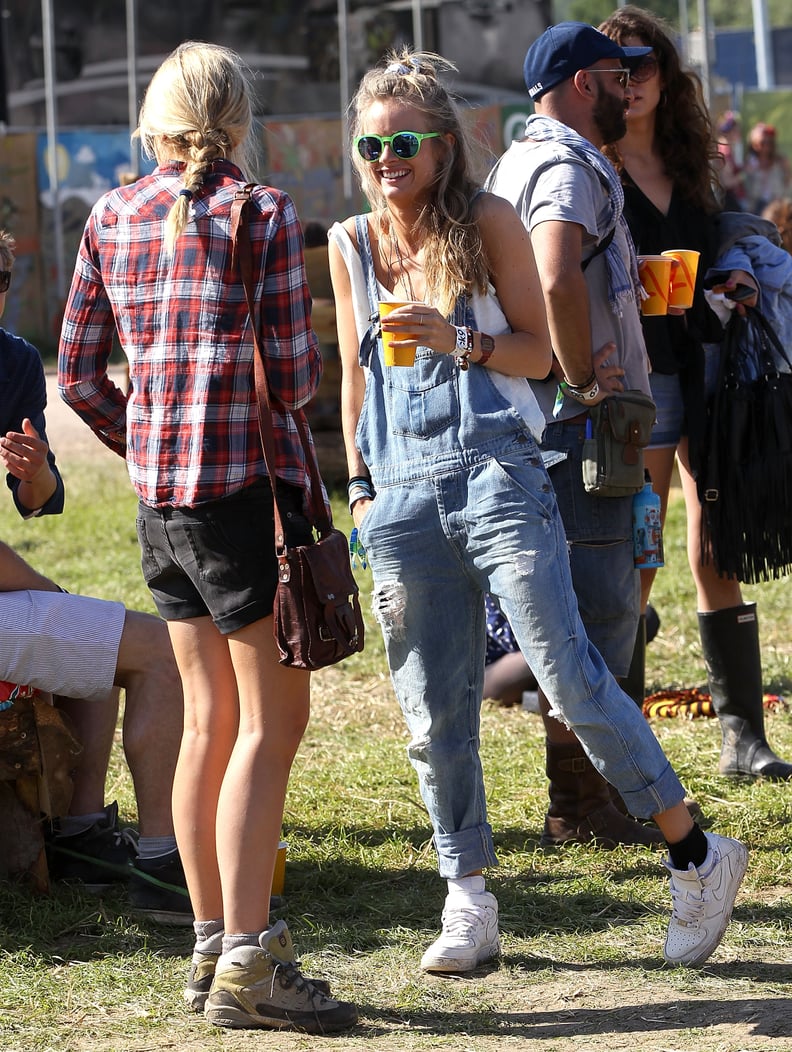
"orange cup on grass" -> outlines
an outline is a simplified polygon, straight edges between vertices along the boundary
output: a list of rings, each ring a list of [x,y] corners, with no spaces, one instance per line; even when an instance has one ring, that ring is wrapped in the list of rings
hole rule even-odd
[[[416,354],[416,347],[407,348],[393,345],[393,340],[410,339],[419,339],[419,334],[405,331],[389,332],[383,329],[381,333],[382,338],[384,362],[386,366],[397,366],[408,367],[413,366]],[[408,301],[379,301],[379,308],[380,320],[384,318],[397,308],[413,305]]]
[[[692,307],[700,252],[693,250],[674,250],[665,250],[661,255],[669,257],[676,261],[678,265],[673,271],[669,299],[669,306],[687,309]]]
[[[641,303],[641,314],[646,315],[664,315],[668,314],[669,298],[673,270],[677,265],[675,260],[668,256],[657,255],[638,256],[638,266],[639,278],[647,296]]]
[[[272,884],[272,894],[280,896],[284,894],[285,880],[286,858],[288,845],[285,841],[280,841],[277,854]]]

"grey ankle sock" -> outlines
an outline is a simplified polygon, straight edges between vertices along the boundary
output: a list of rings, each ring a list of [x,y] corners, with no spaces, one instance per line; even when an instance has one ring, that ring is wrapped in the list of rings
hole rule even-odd
[[[216,953],[220,954],[222,950],[222,942],[224,931],[224,925],[223,918],[204,921],[194,921],[193,926],[196,938],[194,949],[198,952],[208,954]]]
[[[149,859],[167,855],[176,850],[176,840],[174,834],[169,836],[147,837],[140,837],[138,840],[138,857]]]
[[[226,954],[240,947],[247,946],[259,947],[259,931],[252,933],[244,933],[224,934],[222,940],[222,953]]]
[[[73,815],[65,816],[59,819],[59,828],[62,835],[67,836],[72,836],[86,831],[96,824],[102,824],[107,818],[106,812],[103,811],[81,815]]]

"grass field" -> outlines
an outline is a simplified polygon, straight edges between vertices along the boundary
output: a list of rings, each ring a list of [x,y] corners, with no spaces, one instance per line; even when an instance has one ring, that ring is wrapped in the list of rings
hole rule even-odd
[[[327,976],[337,993],[359,1003],[362,1021],[357,1031],[331,1040],[333,1049],[569,1050],[726,1052],[792,1049],[792,786],[727,782],[716,774],[719,738],[716,721],[659,720],[652,724],[678,771],[718,831],[743,837],[752,850],[751,864],[728,934],[705,970],[690,972],[662,967],[661,947],[670,904],[660,855],[644,849],[544,851],[537,845],[546,806],[543,737],[537,716],[484,705],[482,749],[500,866],[488,879],[499,900],[504,949],[502,964],[463,980],[425,977],[417,970],[421,952],[436,933],[444,890],[436,875],[428,825],[405,752],[406,736],[388,681],[379,636],[370,619],[366,652],[314,676],[313,718],[294,767],[283,828],[289,845],[285,913],[308,974]],[[217,1031],[187,1012],[180,999],[191,945],[190,932],[139,923],[120,892],[98,900],[59,886],[49,898],[33,899],[22,889],[0,885],[0,1048],[3,1052],[240,1049],[316,1049],[323,1039],[281,1033]],[[139,570],[132,497],[120,461],[64,463],[69,504],[61,520],[20,521],[4,500],[0,535],[65,587],[152,610]],[[674,503],[666,536],[667,566],[658,576],[654,600],[663,620],[660,636],[649,648],[649,687],[704,685],[692,589],[684,558],[682,510]],[[767,689],[783,693],[792,687],[789,581],[745,590],[759,604]],[[124,821],[135,822],[134,800],[119,746],[108,781],[108,800],[118,799]],[[783,755],[792,756],[792,714],[768,717],[770,737]],[[364,594],[370,591],[370,574],[358,573]],[[348,515],[338,504],[337,523],[348,528]]]

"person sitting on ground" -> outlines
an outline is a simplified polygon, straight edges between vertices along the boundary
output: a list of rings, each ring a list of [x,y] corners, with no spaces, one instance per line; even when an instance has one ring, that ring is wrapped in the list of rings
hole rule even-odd
[[[164,622],[152,615],[126,610],[122,604],[63,594],[58,586],[29,567],[5,544],[0,551],[0,674],[0,679],[31,685],[54,695],[57,706],[66,714],[82,746],[69,815],[57,817],[48,844],[50,875],[55,879],[79,880],[95,890],[130,876],[129,893],[134,906],[163,918],[192,919],[174,835],[170,796],[182,725],[182,689]],[[40,355],[31,343],[0,327],[0,457],[16,507],[24,519],[63,512],[65,486],[45,433],[46,382]],[[117,722],[119,687],[127,691],[123,728],[125,753],[135,787],[140,835],[136,848],[121,836],[116,803],[104,805],[106,775]],[[14,260],[15,238],[0,230],[0,318],[4,310]],[[152,876],[176,889],[171,891],[146,879]],[[34,590],[58,593],[39,597]]]
[[[36,570],[0,540],[0,679],[51,693],[80,736],[85,728],[91,748],[84,751],[74,775],[74,791],[69,815],[57,818],[46,846],[51,874],[55,879],[78,880],[93,890],[102,890],[114,881],[129,879],[129,898],[136,910],[162,923],[191,924],[192,913],[173,832],[170,797],[182,721],[181,685],[164,623],[154,615],[126,609],[123,604],[65,592],[53,581]],[[93,713],[101,726],[105,707],[114,712],[113,687],[126,690],[122,743],[134,786],[138,810],[139,838],[124,836],[119,829],[117,803],[102,806],[109,751],[96,748],[89,729]]]
[[[483,698],[493,700],[506,707],[518,705],[522,702],[524,692],[537,691],[537,682],[520,651],[508,621],[495,600],[489,595],[485,595],[486,626],[486,645]]]

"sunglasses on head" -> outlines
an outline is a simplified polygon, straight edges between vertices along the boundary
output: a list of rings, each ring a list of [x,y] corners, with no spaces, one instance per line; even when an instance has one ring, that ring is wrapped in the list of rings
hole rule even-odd
[[[0,293],[4,293],[7,292],[10,286],[11,276],[11,270],[7,271],[0,271]]]
[[[630,80],[631,74],[629,69],[618,67],[620,68],[595,68],[587,69],[586,72],[595,74],[608,73],[618,74],[617,81],[622,90],[626,90]]]
[[[380,158],[386,145],[390,145],[394,154],[400,158],[407,159],[415,157],[418,153],[424,140],[439,137],[440,133],[436,132],[424,133],[409,131],[400,131],[391,136],[363,135],[356,138],[355,146],[362,158],[368,162],[375,162]]]
[[[648,55],[641,60],[638,66],[633,69],[630,74],[630,81],[634,83],[643,83],[647,81],[657,74],[659,67],[657,59],[654,55]]]

